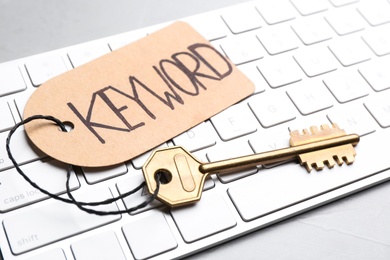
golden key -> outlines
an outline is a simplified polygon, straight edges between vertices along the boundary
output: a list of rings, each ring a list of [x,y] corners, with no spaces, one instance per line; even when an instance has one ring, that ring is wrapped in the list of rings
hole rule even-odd
[[[207,163],[203,163],[196,159],[182,147],[170,147],[163,149],[154,151],[143,167],[143,173],[150,193],[153,193],[156,187],[156,182],[155,178],[156,174],[161,174],[164,178],[157,196],[159,200],[173,207],[188,204],[200,200],[205,180],[209,174],[219,173],[218,174],[236,171],[259,165],[279,162],[292,159],[298,157],[301,164],[305,166],[309,173],[313,167],[317,170],[323,169],[325,165],[331,168],[336,164],[342,165],[344,161],[348,164],[353,163],[356,154],[353,147],[357,145],[359,141],[359,136],[355,134],[346,135],[345,131],[341,129],[334,123],[330,128],[327,124],[320,127],[310,127],[309,131],[304,129],[302,133],[298,131],[290,132],[290,147],[282,149],[214,162]]]

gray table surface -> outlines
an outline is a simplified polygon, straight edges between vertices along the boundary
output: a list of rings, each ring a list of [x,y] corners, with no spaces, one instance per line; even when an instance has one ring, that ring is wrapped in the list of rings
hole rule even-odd
[[[390,259],[390,183],[388,182],[292,218],[189,257],[191,259]],[[6,61],[79,43],[182,17],[245,1],[235,0],[137,0],[114,0],[110,1],[96,0],[61,0],[0,0],[0,62]]]

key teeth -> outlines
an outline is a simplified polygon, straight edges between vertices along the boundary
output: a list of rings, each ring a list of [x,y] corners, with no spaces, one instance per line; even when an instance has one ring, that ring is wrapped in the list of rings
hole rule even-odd
[[[306,169],[309,174],[312,170],[312,165],[311,165],[306,162],[302,163],[302,164]]]
[[[354,155],[346,155],[348,156],[344,156],[343,159],[346,163],[348,165],[352,164],[353,163],[355,159]]]

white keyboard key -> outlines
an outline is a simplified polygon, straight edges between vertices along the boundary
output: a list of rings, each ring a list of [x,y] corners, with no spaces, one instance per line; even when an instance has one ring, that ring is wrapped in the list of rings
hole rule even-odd
[[[338,62],[329,50],[329,49],[324,46],[313,46],[312,48],[306,47],[305,49],[301,49],[301,51],[295,53],[294,56],[295,59],[300,66],[308,77],[312,77],[316,76],[332,71],[336,70],[338,66]]]
[[[223,19],[233,34],[238,34],[247,31],[253,30],[261,27],[261,16],[254,7],[249,7],[245,6],[244,8],[240,7],[230,9],[230,10],[223,13],[222,16]]]
[[[31,95],[32,94],[25,92],[20,94],[15,97],[14,102],[16,106],[19,118],[15,118],[18,116],[14,115],[15,117],[14,119],[18,122],[23,118],[23,114],[24,112],[25,106]]]
[[[388,33],[390,30],[390,24],[386,24],[375,29],[365,33],[362,37],[362,38],[375,54],[379,56],[382,56],[390,53],[390,34]]]
[[[367,108],[370,113],[375,119],[382,128],[385,128],[390,126],[390,95],[388,91],[384,92],[379,96],[372,97],[364,102],[365,107]]]
[[[236,226],[236,221],[232,215],[223,197],[220,194],[209,191],[202,194],[202,199],[190,207],[182,207],[172,208],[171,213],[178,228],[185,242],[190,243],[223,231]]]
[[[11,143],[10,148],[13,155],[15,159],[20,165],[26,163],[30,162],[47,157],[43,152],[38,149],[31,143],[23,130],[19,130],[14,133],[11,139]],[[8,132],[0,133],[0,171],[6,169],[13,167],[12,161],[8,158],[8,155],[5,148],[6,144],[6,139],[8,135]]]
[[[295,105],[297,107],[301,114],[306,115],[310,114],[332,107],[334,100],[331,94],[327,89],[324,84],[320,81],[307,81],[297,85],[293,88],[288,90],[287,93],[290,98]]]
[[[188,151],[192,152],[212,146],[216,144],[216,133],[209,120],[196,126],[174,138],[173,139],[174,144],[182,146]]]
[[[325,18],[336,32],[336,33],[340,35],[344,35],[362,30],[365,28],[365,22],[363,18],[357,11],[353,9],[348,9],[350,10],[337,10],[326,15]]]
[[[65,255],[62,249],[58,248],[46,252],[42,254],[37,255],[33,257],[31,257],[25,260],[67,260]]]
[[[190,23],[198,32],[208,40],[210,41],[226,37],[228,33],[228,29],[226,25],[223,21],[221,17],[214,14],[210,14],[206,13],[207,14],[202,14],[201,17],[195,16],[197,17],[191,17],[185,20]]]
[[[255,90],[254,93],[259,93],[264,92],[268,85],[264,78],[259,71],[256,65],[256,63],[246,63],[248,64],[243,64],[238,66],[238,69],[242,72],[253,82],[255,86]]]
[[[258,36],[259,39],[268,53],[272,55],[278,54],[284,52],[298,48],[298,39],[290,27],[284,25],[278,25],[271,27],[265,28],[259,31]]]
[[[336,110],[330,111],[327,116],[332,123],[336,123],[340,128],[345,130],[348,133],[355,133],[362,136],[375,132],[377,125],[373,118],[362,104],[357,104],[352,106],[346,107],[340,107]]]
[[[328,3],[324,0],[290,0],[291,2],[302,15],[308,15],[324,11],[328,9]]]
[[[358,7],[358,11],[360,12],[370,25],[375,26],[389,22],[390,22],[390,3],[383,1],[385,0],[380,0],[378,1],[367,1],[363,3]]]
[[[267,131],[262,131],[261,133],[253,135],[250,139],[249,143],[255,153],[261,153],[278,149],[282,149],[290,146],[289,142],[290,138],[289,130],[286,128],[284,129],[279,129],[275,131],[275,129],[271,129]],[[281,162],[270,164],[266,164],[262,166],[265,168],[270,168],[286,162]]]
[[[26,89],[26,85],[19,69],[17,66],[13,66],[6,63],[2,64],[0,64],[0,97],[3,96],[15,93],[20,92]]]
[[[369,86],[359,73],[355,71],[349,71],[351,72],[338,73],[334,73],[327,76],[324,80],[325,84],[334,96],[338,101],[338,102],[343,103],[351,101],[367,95],[369,94]]]
[[[100,216],[84,212],[74,205],[65,203],[58,201],[53,202],[53,203],[9,216],[3,220],[3,224],[11,249],[14,254],[20,254],[66,238],[109,223],[119,220],[121,217],[116,215]],[[80,201],[98,201],[113,197],[108,189],[101,190],[91,191],[75,198]],[[113,204],[106,205],[94,207],[95,210],[110,211],[116,211],[119,209]]]
[[[235,36],[237,37],[225,38],[221,43],[221,47],[226,55],[233,63],[237,65],[256,60],[263,58],[263,50],[261,44],[254,34],[250,34],[246,35]]]
[[[129,44],[146,36],[148,35],[143,31],[141,30],[139,31],[133,31],[129,33],[125,33],[120,35],[121,36],[116,36],[112,39],[109,40],[109,46],[112,51],[116,50]]]
[[[381,59],[383,60],[378,60],[374,62],[367,63],[360,67],[359,71],[364,78],[370,85],[375,91],[381,91],[390,88],[390,59],[385,60]]]
[[[33,187],[17,172],[15,168],[13,168],[0,173],[0,180],[1,185],[0,194],[0,212],[5,212],[11,210],[46,199],[49,197]],[[57,194],[65,193],[66,189],[65,185],[66,179],[67,166],[64,164],[57,161],[51,161],[44,163],[40,161],[28,164],[21,167],[24,172],[30,179],[41,187],[52,193]],[[79,188],[80,185],[74,173],[72,173],[70,181],[70,188],[73,190]]]
[[[249,105],[252,110],[263,127],[266,128],[273,126],[295,119],[296,115],[296,110],[293,104],[285,93],[272,93],[267,95],[263,94],[253,96],[249,101]]]
[[[68,56],[73,66],[73,67],[77,67],[93,60],[110,52],[108,45],[96,44],[89,44],[86,46],[79,47],[71,50],[68,52]]]
[[[135,158],[132,159],[132,163],[135,169],[141,169],[144,164],[154,150],[167,147],[167,145],[168,144],[164,143],[160,145],[151,150],[140,155]]]
[[[319,172],[313,172],[308,174],[303,166],[290,164],[280,166],[263,172],[255,176],[250,180],[243,182],[239,185],[229,188],[228,193],[244,221],[250,221],[278,210],[284,210],[289,211],[288,207],[295,204],[334,189],[336,187],[341,187],[346,184],[353,182],[390,167],[390,163],[387,152],[378,153],[378,144],[382,147],[388,147],[390,143],[388,132],[382,132],[381,134],[364,136],[356,147],[357,158],[352,165],[348,165],[336,166],[330,170],[326,168]]]
[[[366,44],[359,38],[344,38],[340,40],[330,43],[329,47],[332,52],[343,66],[349,66],[371,59],[372,54],[370,50]]]
[[[132,190],[140,185],[145,180],[141,171],[137,171],[135,172],[131,172],[131,177],[123,180],[117,183],[117,188],[120,194],[123,194]],[[123,203],[124,203],[127,209],[134,207],[142,203],[147,200],[150,195],[146,186],[135,193],[123,199]],[[163,205],[160,201],[156,200],[150,203],[146,206],[138,210],[131,212],[130,214],[134,215],[148,210],[154,208],[159,207]]]
[[[276,88],[280,87],[296,82],[300,81],[302,78],[302,72],[298,65],[291,56],[277,56],[270,59],[265,59],[258,63],[258,68],[265,79],[272,88]]]
[[[319,113],[315,113],[309,117],[300,117],[293,121],[288,122],[288,128],[290,132],[297,130],[302,132],[303,129],[307,129],[311,127],[312,126],[316,126],[318,127],[325,124],[330,125],[330,123],[331,123],[326,115],[326,114]]]
[[[95,184],[99,182],[113,178],[127,173],[127,169],[126,165],[122,163],[122,164],[112,166],[100,167],[82,167],[82,170],[88,184]]]
[[[210,118],[212,123],[219,135],[222,140],[226,141],[257,131],[257,125],[256,119],[253,114],[250,110],[246,103],[240,103],[230,107],[216,115]]]
[[[50,79],[63,73],[67,71],[67,68],[64,62],[62,57],[59,55],[51,55],[32,59],[27,61],[25,64],[27,70],[33,85],[37,87],[45,82]]]
[[[331,39],[334,33],[328,23],[321,17],[309,17],[302,20],[297,20],[292,26],[293,29],[298,36],[305,45],[309,45]]]
[[[207,153],[207,158],[208,156],[209,161],[213,162],[243,156],[253,154],[253,152],[247,142],[239,142],[235,143],[225,143],[219,146],[214,149],[210,149]],[[256,165],[247,169],[223,174],[216,174],[222,183],[228,183],[248,176],[253,174],[257,172]]]
[[[126,225],[122,229],[128,244],[135,259],[146,259],[171,250],[177,247],[177,243],[172,233],[171,229],[166,220],[164,215],[158,212],[146,217],[138,219],[137,220]]]
[[[2,101],[0,101],[0,112],[1,110],[0,119],[0,132],[11,129],[15,124],[15,122],[13,116],[9,107],[8,102]]]
[[[289,1],[285,0],[275,0],[271,1],[267,0],[261,0],[263,1],[258,1],[256,4],[257,9],[260,13],[266,22],[271,25],[274,24],[283,22],[294,19],[296,15],[295,10]]]
[[[106,260],[110,259],[121,260],[127,260],[123,252],[116,235],[113,231],[107,231],[107,232],[96,235],[76,242],[71,245],[72,252],[76,260],[88,260],[92,259],[97,260]]]
[[[350,4],[358,2],[360,0],[329,0],[335,7],[339,7]]]

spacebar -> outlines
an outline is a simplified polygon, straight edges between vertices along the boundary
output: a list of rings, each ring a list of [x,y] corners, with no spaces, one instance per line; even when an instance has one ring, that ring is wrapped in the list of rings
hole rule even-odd
[[[244,221],[249,221],[263,216],[306,200],[377,173],[390,168],[390,162],[386,149],[390,144],[390,132],[387,130],[362,137],[359,143],[355,148],[357,154],[354,163],[348,166],[345,164],[330,169],[326,168],[318,173],[314,169],[310,174],[306,172],[305,168],[299,165],[288,164],[265,171],[261,171],[251,179],[229,189],[228,193],[230,197],[241,216]]]
[[[20,254],[45,245],[80,233],[112,222],[121,218],[117,215],[99,216],[87,213],[79,209],[74,205],[63,203],[64,202],[54,201],[56,202],[37,208],[6,218],[3,223],[11,249],[14,254]],[[112,197],[111,192],[107,189],[92,191],[77,199],[85,201],[94,201],[106,199]],[[119,209],[114,205],[97,206],[95,209],[110,211]]]

